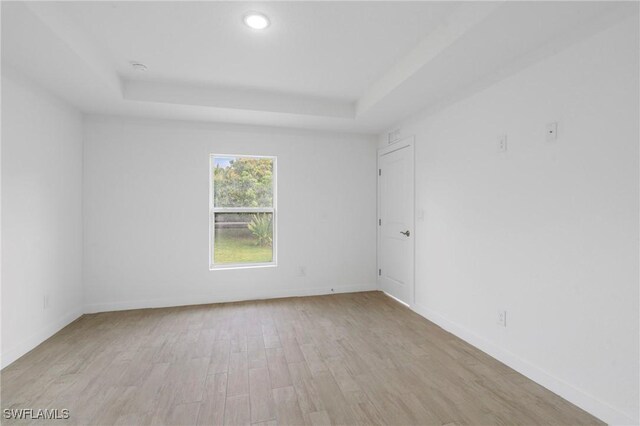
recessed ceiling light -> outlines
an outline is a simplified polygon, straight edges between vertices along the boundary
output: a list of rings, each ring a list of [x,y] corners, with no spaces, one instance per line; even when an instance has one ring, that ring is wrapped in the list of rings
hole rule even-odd
[[[139,62],[133,61],[129,63],[131,64],[131,66],[135,71],[140,72],[144,72],[148,70],[147,66]]]
[[[243,20],[245,24],[252,29],[261,30],[266,28],[271,24],[267,16],[261,13],[254,12],[250,12],[244,16]]]

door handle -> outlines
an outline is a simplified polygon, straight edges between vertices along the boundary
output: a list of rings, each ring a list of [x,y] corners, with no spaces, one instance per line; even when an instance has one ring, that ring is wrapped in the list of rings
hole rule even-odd
[[[411,236],[410,235],[410,231],[408,230],[404,232],[400,231],[402,232],[399,232],[407,237]]]

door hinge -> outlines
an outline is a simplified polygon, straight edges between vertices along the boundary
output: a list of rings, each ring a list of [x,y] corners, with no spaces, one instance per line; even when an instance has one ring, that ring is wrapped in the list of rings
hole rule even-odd
[[[381,176],[381,169],[379,169],[379,176]]]
[[[379,219],[379,226],[381,226],[381,219]]]
[[[379,269],[379,270],[378,273],[379,271],[379,276],[381,276],[381,269]]]

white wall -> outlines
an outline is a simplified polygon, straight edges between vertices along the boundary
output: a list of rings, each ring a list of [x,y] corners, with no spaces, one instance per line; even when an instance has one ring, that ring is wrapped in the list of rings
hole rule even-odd
[[[375,289],[376,273],[375,255],[376,193],[376,139],[372,137],[327,134],[292,130],[99,117],[88,117],[85,123],[84,221],[85,227],[84,279],[86,308],[89,312],[140,307],[163,306],[322,293]],[[278,268],[209,271],[208,224],[209,153],[273,155],[278,157]],[[306,266],[306,277],[297,276],[300,266]]]
[[[416,222],[416,310],[608,422],[638,423],[639,333],[638,247],[639,139],[639,56],[637,16],[580,43],[434,115],[410,119],[399,126],[404,135],[416,134],[416,209],[425,211],[425,220]],[[559,139],[555,142],[545,142],[545,123],[559,121]],[[496,147],[497,135],[508,134],[508,152],[498,153]],[[498,310],[507,310],[507,328],[496,325]]]
[[[80,114],[23,78],[3,64],[2,71],[2,276],[2,367],[6,366],[82,314],[82,201],[82,118]],[[49,297],[49,305],[45,310],[44,297]]]

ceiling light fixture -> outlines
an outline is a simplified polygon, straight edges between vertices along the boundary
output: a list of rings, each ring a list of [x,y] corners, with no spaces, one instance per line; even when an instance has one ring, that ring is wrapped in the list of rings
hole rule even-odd
[[[244,16],[243,20],[246,25],[251,28],[257,30],[261,30],[266,28],[271,24],[267,16],[261,13],[255,12],[250,12]]]
[[[147,66],[139,62],[133,61],[129,63],[131,64],[131,66],[135,71],[140,72],[144,72],[148,70]]]

